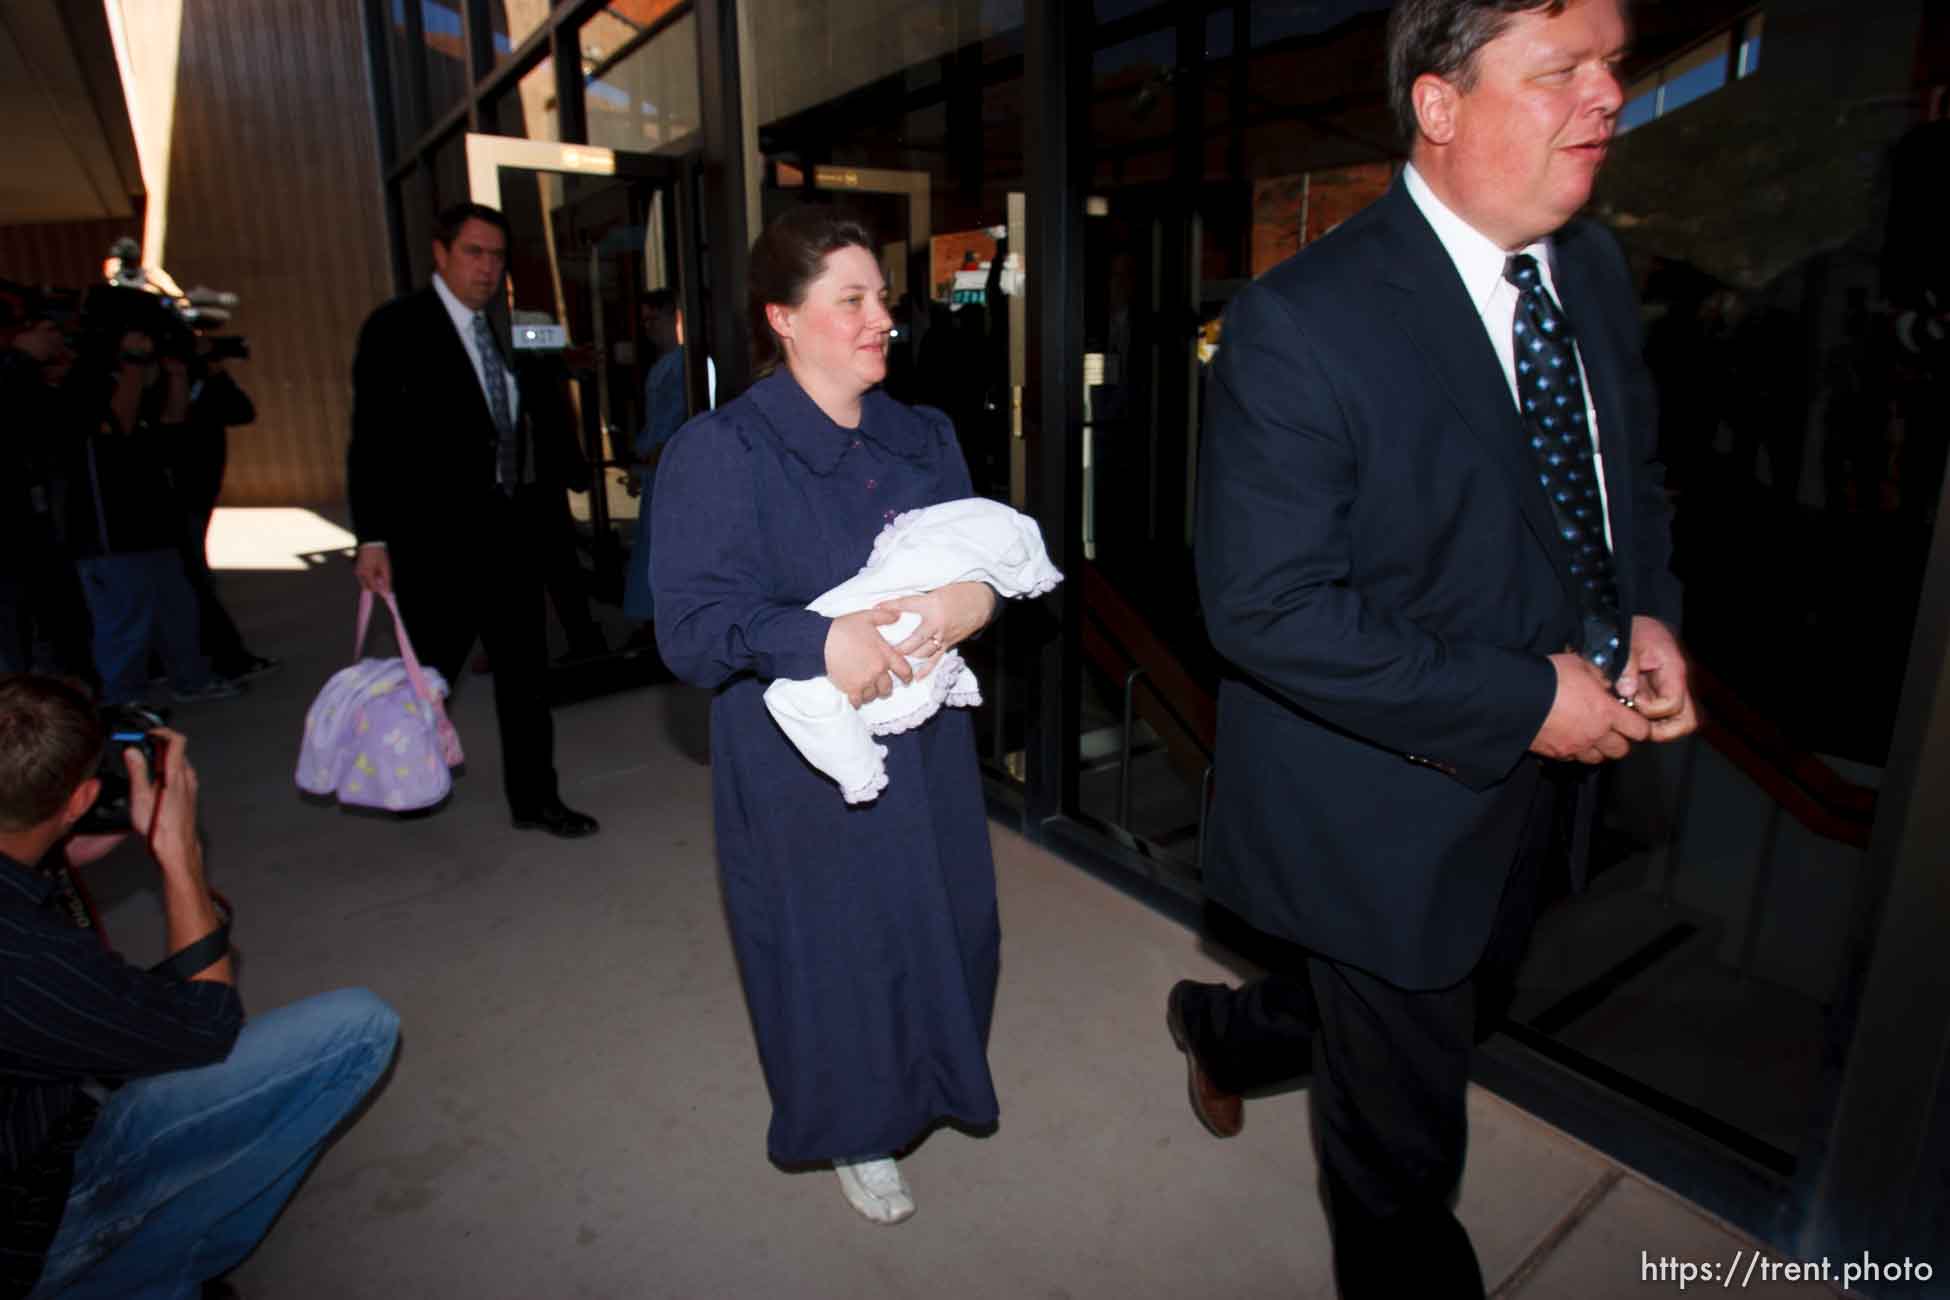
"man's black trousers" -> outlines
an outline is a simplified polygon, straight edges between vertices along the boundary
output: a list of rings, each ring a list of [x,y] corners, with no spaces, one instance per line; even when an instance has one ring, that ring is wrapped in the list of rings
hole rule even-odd
[[[1470,976],[1449,989],[1404,990],[1352,965],[1271,940],[1258,955],[1270,965],[1268,976],[1234,991],[1202,986],[1183,1008],[1190,1044],[1214,1084],[1231,1092],[1248,1092],[1297,1080],[1312,1070],[1311,1099],[1339,1291],[1344,1300],[1481,1298],[1485,1289],[1474,1250],[1450,1207],[1462,1175],[1467,1143],[1465,1100],[1473,1049],[1503,1018],[1533,924],[1541,865],[1562,854],[1573,796],[1568,779],[1553,773],[1540,782],[1516,861],[1512,865],[1486,951]]]
[[[548,701],[546,621],[543,570],[553,517],[547,488],[529,484],[510,497],[494,491],[470,510],[456,510],[449,518],[453,531],[394,542],[389,547],[397,597],[409,635],[422,662],[439,670],[453,687],[477,639],[489,656],[501,748],[505,792],[512,812],[521,817],[557,801],[553,723]],[[463,734],[462,740],[470,755],[478,755],[481,737]]]

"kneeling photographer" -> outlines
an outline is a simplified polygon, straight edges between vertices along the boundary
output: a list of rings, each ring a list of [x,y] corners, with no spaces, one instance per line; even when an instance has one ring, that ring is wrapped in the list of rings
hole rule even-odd
[[[224,1293],[220,1279],[258,1243],[336,1126],[368,1093],[392,1057],[399,1027],[393,1010],[368,991],[347,989],[318,995],[245,1022],[229,956],[228,927],[207,884],[197,824],[197,780],[183,736],[166,729],[110,732],[85,693],[62,679],[17,673],[0,677],[0,1297],[120,1296],[193,1297]],[[61,907],[60,872],[94,863],[131,832],[74,834],[117,766],[128,781],[127,816],[159,868],[170,958],[147,971],[128,964]]]

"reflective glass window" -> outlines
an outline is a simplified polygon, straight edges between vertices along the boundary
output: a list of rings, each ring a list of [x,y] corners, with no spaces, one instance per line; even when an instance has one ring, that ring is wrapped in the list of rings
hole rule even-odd
[[[469,83],[460,0],[420,0],[424,43],[422,53],[428,93],[428,108],[433,120],[437,121],[466,97]]]
[[[1363,15],[1387,10],[1392,0],[1245,0],[1250,14],[1252,43],[1257,46],[1325,33]]]
[[[1214,12],[1207,16],[1204,55],[1208,59],[1223,58],[1233,53],[1234,41],[1234,27],[1232,11],[1229,7]]]
[[[432,156],[435,211],[469,199],[468,182],[463,133],[457,131],[444,139],[435,149]]]
[[[929,75],[931,71],[921,66],[957,50],[1022,26],[1022,0],[746,0],[747,22],[754,35],[752,83],[760,126],[895,75]]]
[[[1723,35],[1706,43],[1674,64],[1666,70],[1660,109],[1661,114],[1669,113],[1726,85],[1730,37]]]
[[[494,133],[535,140],[556,140],[560,138],[553,59],[544,58],[538,65],[523,76],[512,91],[503,94],[495,102],[486,116]]]
[[[389,0],[387,29],[387,53],[397,150],[396,159],[408,155],[424,127],[416,115],[414,87],[419,70],[407,27],[406,0]]]
[[[1756,13],[1744,25],[1744,38],[1741,46],[1736,74],[1740,78],[1751,76],[1759,70],[1764,15]]]
[[[512,58],[514,51],[538,28],[547,20],[551,0],[489,0],[488,8],[492,32],[493,63],[498,66]]]
[[[586,74],[585,99],[590,143],[623,150],[661,151],[694,137],[700,125],[695,19],[687,15],[658,29],[626,22],[607,9],[584,25],[581,35]]]
[[[402,216],[402,226],[412,284],[416,286],[427,283],[432,273],[431,240],[433,208],[428,199],[424,178],[417,168],[400,179],[400,209]]]

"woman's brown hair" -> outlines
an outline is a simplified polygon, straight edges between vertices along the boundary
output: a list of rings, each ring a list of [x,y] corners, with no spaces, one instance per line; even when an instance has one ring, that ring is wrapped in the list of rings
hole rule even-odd
[[[748,304],[754,376],[763,377],[778,367],[784,359],[783,348],[766,317],[765,306],[774,303],[796,308],[803,303],[808,286],[822,273],[827,255],[847,247],[860,247],[871,255],[877,254],[870,233],[857,219],[828,207],[802,206],[775,217],[752,246],[748,275]]]

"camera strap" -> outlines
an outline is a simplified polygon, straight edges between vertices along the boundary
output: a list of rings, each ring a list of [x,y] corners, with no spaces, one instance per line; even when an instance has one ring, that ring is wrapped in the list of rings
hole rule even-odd
[[[221,895],[211,890],[211,897],[218,909],[220,923],[216,929],[150,968],[151,973],[187,981],[227,955],[230,950],[231,908]]]
[[[113,951],[102,926],[99,911],[80,871],[64,861],[61,869],[53,873],[54,899],[62,912],[76,929],[89,930],[95,934],[105,950]]]
[[[231,946],[229,941],[233,912],[228,900],[213,888],[208,893],[220,919],[216,929],[150,968],[150,972],[187,981],[228,954]],[[153,772],[153,805],[149,825],[144,833],[144,843],[153,859],[155,855],[154,845],[166,783],[166,764],[158,761]],[[159,742],[156,758],[162,759],[164,755]]]

